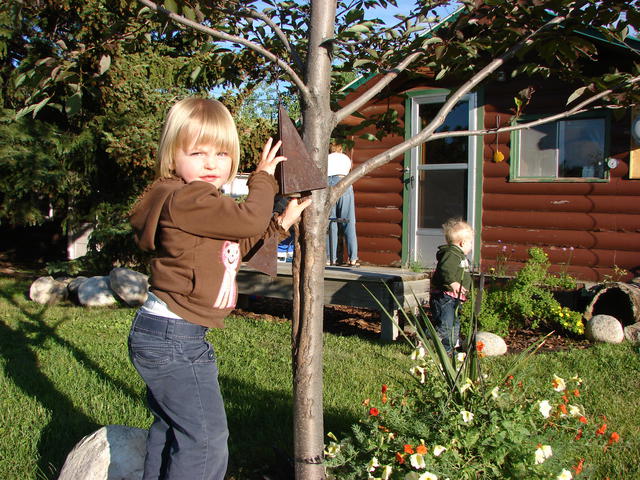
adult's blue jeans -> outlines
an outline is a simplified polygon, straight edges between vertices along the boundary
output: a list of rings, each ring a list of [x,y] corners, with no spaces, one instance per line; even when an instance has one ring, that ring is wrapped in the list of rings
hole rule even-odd
[[[437,292],[430,295],[430,308],[432,315],[432,322],[445,349],[449,354],[454,349],[458,341],[460,329],[460,323],[456,313],[456,307],[462,302],[455,298],[442,292]]]
[[[339,228],[343,231],[347,243],[348,261],[354,261],[358,259],[358,247],[356,229],[355,203],[353,187],[349,186],[345,192],[331,208],[329,219],[345,219],[346,223],[330,221],[328,238],[327,239],[327,250],[330,262],[334,265],[337,261],[338,233]],[[341,180],[341,176],[336,175],[328,177],[328,186],[334,186]]]
[[[223,480],[226,471],[228,459],[228,430],[223,401],[219,387],[217,362],[213,348],[204,338],[207,328],[183,320],[154,315],[139,309],[133,322],[129,336],[129,353],[132,363],[147,385],[147,401],[154,418],[147,437],[147,450],[144,466],[143,480]]]

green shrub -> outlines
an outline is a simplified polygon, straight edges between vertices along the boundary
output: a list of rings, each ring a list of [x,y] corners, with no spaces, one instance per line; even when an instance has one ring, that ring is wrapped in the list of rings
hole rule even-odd
[[[534,247],[529,250],[529,258],[521,270],[503,286],[489,286],[483,293],[478,322],[482,329],[504,336],[512,329],[547,327],[552,328],[561,328],[572,333],[581,334],[585,331],[580,314],[560,305],[553,295],[554,289],[576,289],[576,281],[567,274],[554,275],[548,272],[550,264],[547,254],[540,248]],[[473,307],[470,302],[466,302],[461,309],[461,323],[468,323]]]

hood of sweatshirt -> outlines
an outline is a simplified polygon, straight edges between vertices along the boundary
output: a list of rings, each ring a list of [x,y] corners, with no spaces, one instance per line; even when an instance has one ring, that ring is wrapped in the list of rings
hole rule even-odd
[[[155,181],[145,192],[134,206],[130,215],[130,222],[133,228],[135,241],[141,249],[148,251],[152,251],[156,249],[155,240],[160,216],[166,200],[177,190],[186,184],[182,179],[176,178],[162,178]]]

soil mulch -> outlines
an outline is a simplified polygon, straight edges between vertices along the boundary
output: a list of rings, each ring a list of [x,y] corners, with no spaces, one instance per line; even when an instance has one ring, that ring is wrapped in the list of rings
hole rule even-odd
[[[340,305],[326,305],[324,311],[324,331],[341,335],[356,335],[373,340],[378,339],[380,334],[380,316],[379,312],[372,310]],[[291,301],[261,297],[253,297],[249,300],[250,305],[249,309],[237,309],[234,313],[252,319],[284,322],[291,320]],[[511,331],[505,339],[509,353],[517,353],[525,350],[550,332],[539,329],[521,329]],[[583,338],[575,338],[554,332],[545,341],[538,351],[543,352],[552,352],[563,351],[578,348],[583,349],[593,345],[589,341]]]

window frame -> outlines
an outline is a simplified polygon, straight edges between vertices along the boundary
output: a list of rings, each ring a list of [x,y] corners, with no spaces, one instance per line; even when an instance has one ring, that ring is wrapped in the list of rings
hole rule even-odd
[[[548,123],[556,125],[557,130],[561,122],[576,120],[600,119],[604,121],[604,172],[602,178],[596,177],[561,177],[539,176],[525,177],[519,176],[521,134],[524,129],[511,131],[510,171],[509,182],[532,183],[542,183],[546,182],[561,183],[604,183],[609,182],[609,169],[607,162],[610,158],[611,113],[607,111],[596,111],[575,115]],[[537,114],[529,114],[513,120],[510,125],[515,126],[524,123],[528,123],[545,117],[547,115]],[[560,150],[557,140],[556,142],[556,153]]]

